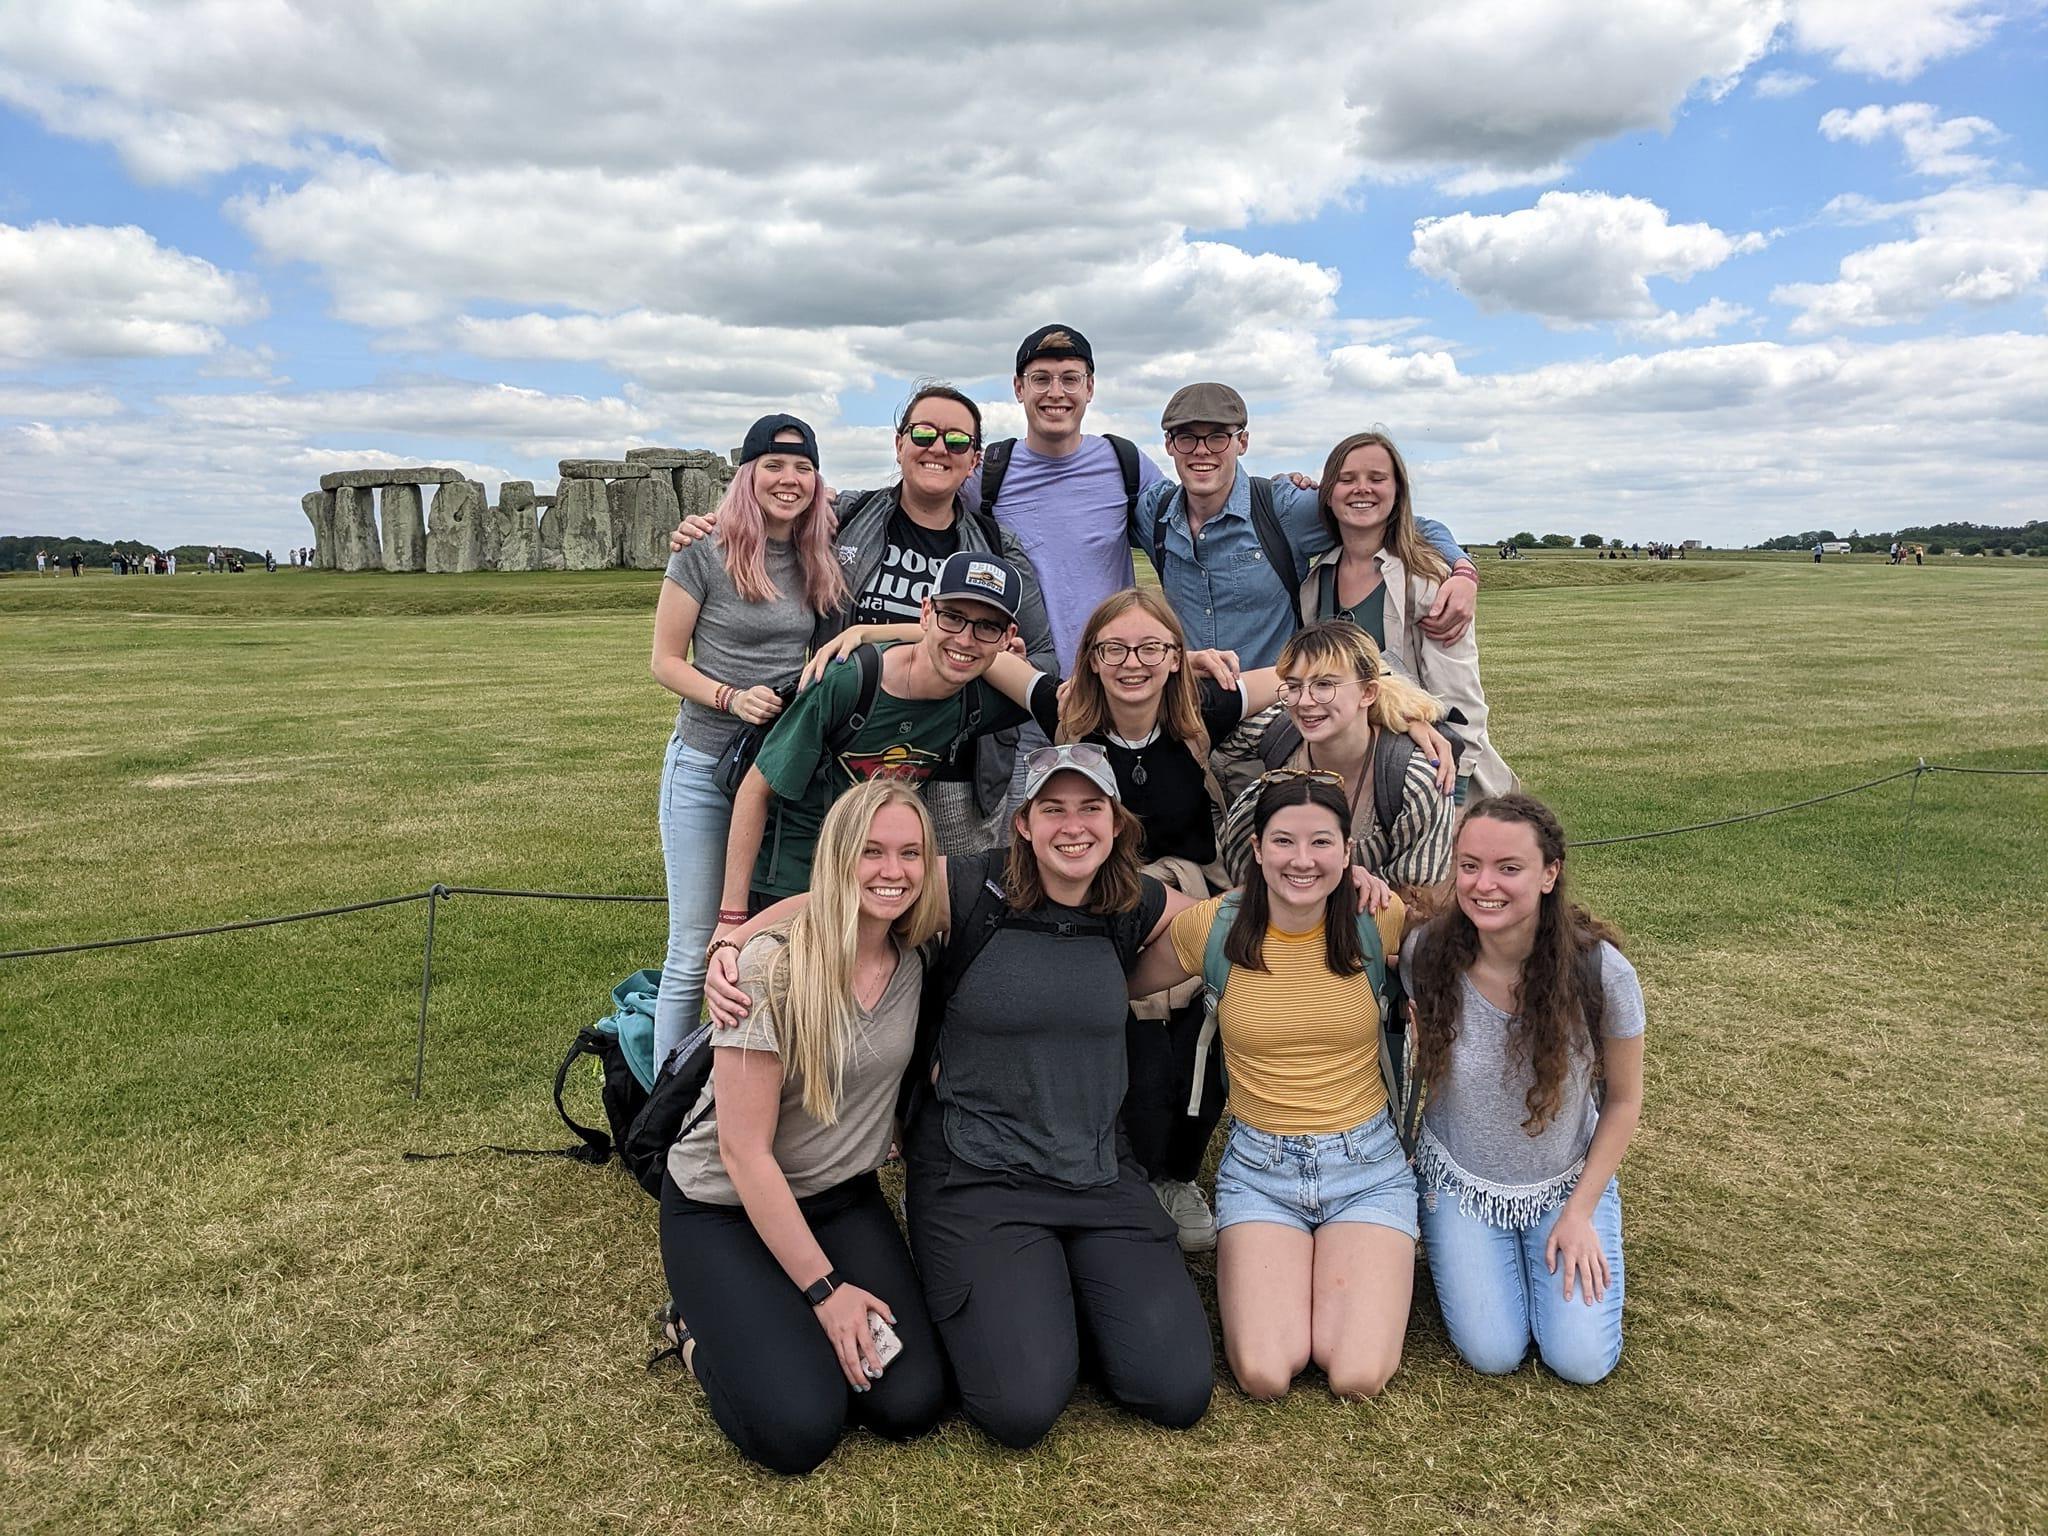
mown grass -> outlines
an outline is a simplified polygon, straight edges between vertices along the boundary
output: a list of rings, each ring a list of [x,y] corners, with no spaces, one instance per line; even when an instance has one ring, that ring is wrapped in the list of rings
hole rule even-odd
[[[1483,1381],[1456,1365],[1422,1287],[1402,1373],[1378,1402],[1340,1406],[1311,1381],[1271,1408],[1220,1389],[1209,1419],[1185,1437],[1139,1428],[1086,1394],[1041,1451],[1013,1456],[957,1423],[909,1451],[855,1436],[815,1478],[790,1483],[752,1472],[730,1452],[687,1383],[641,1370],[645,1314],[661,1294],[650,1205],[620,1176],[548,1159],[402,1163],[402,1149],[559,1143],[545,1086],[568,1036],[620,974],[659,960],[661,909],[456,899],[440,909],[425,1100],[409,1101],[423,909],[412,906],[257,933],[1,964],[0,1233],[0,1523],[13,1530],[824,1530],[2039,1529],[2048,1519],[2040,1452],[2048,1327],[2041,922],[2048,780],[1938,775],[1920,782],[1897,902],[1891,895],[1909,782],[1752,825],[1578,853],[1579,892],[1626,928],[1651,1004],[1649,1110],[1625,1175],[1630,1271],[1627,1354],[1610,1383],[1577,1392],[1535,1372]],[[1,582],[0,949],[226,921],[445,883],[658,892],[652,797],[670,706],[644,672],[653,575],[430,578],[247,577]],[[1731,561],[1533,561],[1487,568],[1482,638],[1502,749],[1584,838],[1734,815],[1876,777],[1913,761],[2048,767],[2048,587],[2024,564],[1912,569]]]

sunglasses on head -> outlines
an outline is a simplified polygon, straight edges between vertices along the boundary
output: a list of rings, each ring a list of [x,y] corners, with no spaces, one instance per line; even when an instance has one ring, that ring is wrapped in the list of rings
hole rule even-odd
[[[1267,771],[1260,776],[1257,782],[1262,785],[1300,780],[1306,780],[1327,783],[1342,788],[1344,782],[1342,776],[1334,770],[1317,768],[1282,768]]]
[[[1096,743],[1076,742],[1049,746],[1033,750],[1026,759],[1026,774],[1035,774],[1062,766],[1093,768],[1102,766],[1107,760],[1106,750]]]
[[[974,434],[960,429],[941,429],[928,423],[913,423],[905,430],[905,434],[916,448],[927,448],[940,441],[949,454],[958,455],[969,452],[976,446]]]

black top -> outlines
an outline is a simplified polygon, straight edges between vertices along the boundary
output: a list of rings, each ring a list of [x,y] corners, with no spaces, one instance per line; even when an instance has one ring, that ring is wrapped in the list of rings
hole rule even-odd
[[[882,625],[917,621],[921,615],[921,604],[930,591],[945,560],[961,548],[958,521],[942,530],[931,530],[915,522],[898,506],[888,519],[884,557],[869,583],[853,600],[850,623]]]
[[[1116,1180],[1118,1116],[1126,1090],[1126,980],[1144,940],[1163,914],[1166,890],[1159,882],[1143,876],[1139,904],[1129,913],[1098,915],[1051,902],[1026,912],[1008,908],[948,1000],[937,1047],[938,1075],[935,1091],[947,1143],[954,1156],[978,1168],[1031,1175],[1073,1189],[1100,1187]],[[957,938],[972,921],[978,892],[992,876],[999,880],[1006,849],[948,858],[952,937]]]
[[[1205,866],[1216,857],[1214,811],[1201,763],[1185,744],[1159,735],[1148,746],[1132,749],[1109,740],[1104,732],[1094,732],[1085,739],[1104,746],[1124,804],[1140,821],[1146,833],[1142,853],[1146,861],[1178,856]],[[1212,746],[1235,728],[1243,718],[1243,694],[1237,689],[1223,690],[1205,677],[1198,680],[1201,712]],[[1050,739],[1057,729],[1057,683],[1043,678],[1030,699],[1034,718]]]

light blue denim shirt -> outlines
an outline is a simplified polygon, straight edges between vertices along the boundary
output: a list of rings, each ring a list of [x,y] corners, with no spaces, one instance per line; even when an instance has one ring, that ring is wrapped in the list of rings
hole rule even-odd
[[[1165,595],[1179,617],[1193,649],[1233,649],[1246,669],[1272,666],[1295,629],[1295,592],[1285,572],[1274,572],[1266,560],[1251,519],[1250,479],[1241,464],[1224,507],[1205,523],[1198,540],[1190,536],[1185,497],[1174,500],[1167,520],[1163,558],[1150,545],[1160,507],[1180,489],[1176,482],[1163,480],[1144,489],[1133,512],[1132,542],[1155,559]],[[1283,479],[1273,482],[1275,513],[1304,570],[1312,559],[1334,545],[1318,511],[1318,496]],[[1466,557],[1441,524],[1418,517],[1417,529],[1452,562]]]

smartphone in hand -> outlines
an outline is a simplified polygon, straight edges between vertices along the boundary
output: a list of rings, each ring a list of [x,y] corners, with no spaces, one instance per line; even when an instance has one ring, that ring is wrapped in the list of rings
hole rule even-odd
[[[884,1369],[901,1353],[903,1347],[900,1339],[886,1319],[878,1312],[870,1310],[867,1315],[868,1325],[875,1347],[876,1355]]]

